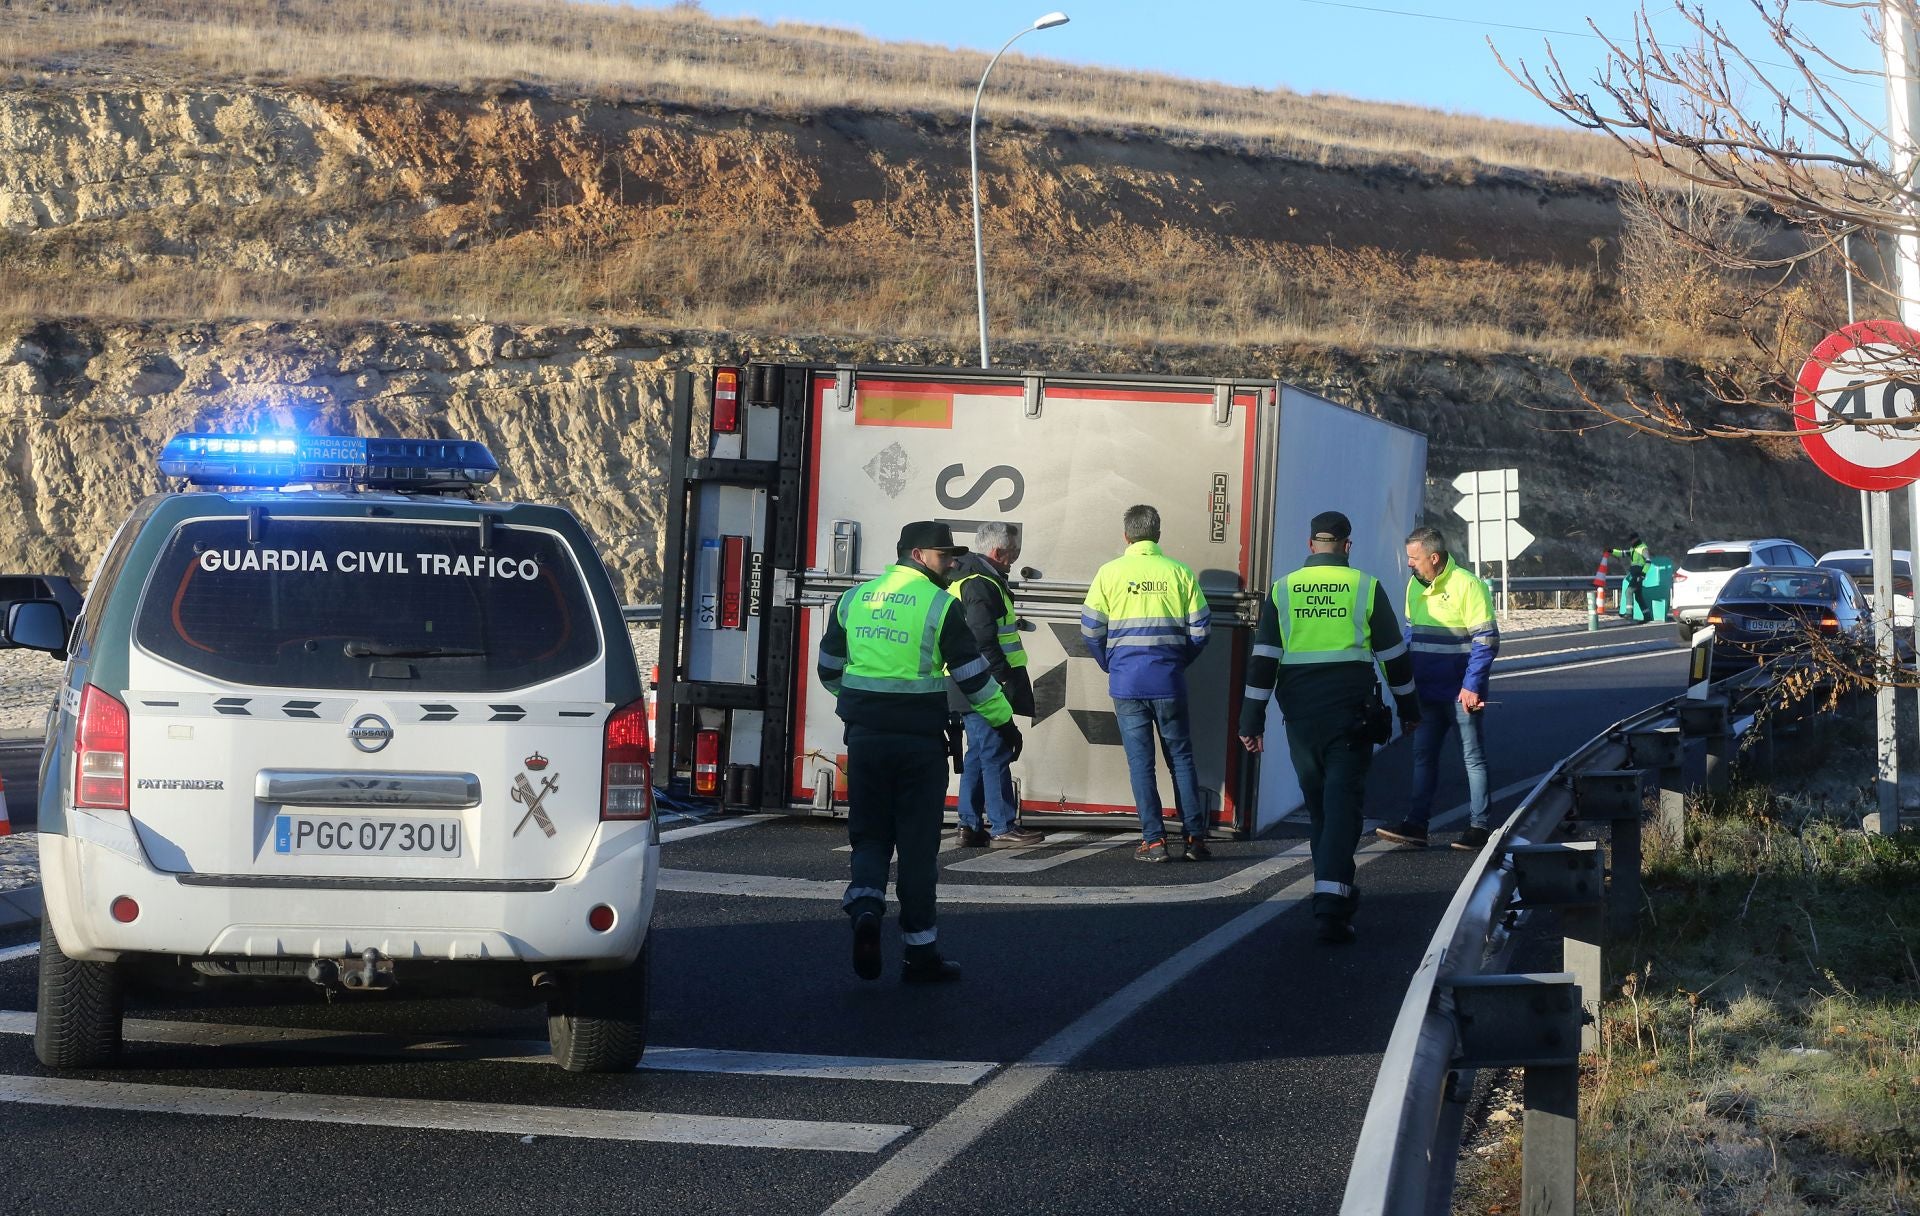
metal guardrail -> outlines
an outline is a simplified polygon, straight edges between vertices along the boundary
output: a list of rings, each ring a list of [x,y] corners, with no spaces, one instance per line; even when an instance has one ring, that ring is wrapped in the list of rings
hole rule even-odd
[[[1583,575],[1553,576],[1519,576],[1504,580],[1514,591],[1541,591],[1574,592],[1594,589],[1598,575]],[[1610,574],[1603,577],[1609,588],[1619,588],[1625,581],[1626,576]],[[1490,581],[1501,582],[1497,577]]]
[[[1597,1033],[1597,1018],[1607,932],[1630,931],[1640,900],[1640,830],[1649,785],[1657,784],[1662,830],[1681,829],[1689,790],[1724,787],[1737,742],[1757,727],[1755,716],[1732,720],[1729,694],[1760,677],[1754,670],[1715,684],[1705,700],[1682,695],[1615,724],[1554,765],[1474,860],[1428,945],[1408,990],[1377,1076],[1341,1208],[1342,1216],[1444,1216],[1450,1209],[1464,1122],[1478,1067],[1526,1068],[1522,1214],[1574,1211],[1578,1059]],[[1537,907],[1557,912],[1564,936],[1562,973],[1507,975],[1517,932]],[[1584,825],[1611,824],[1612,884],[1608,890],[1597,842],[1549,843],[1565,821],[1576,814]]]
[[[663,609],[657,604],[645,604],[643,605],[622,605],[622,615],[627,624],[648,624],[659,625]]]

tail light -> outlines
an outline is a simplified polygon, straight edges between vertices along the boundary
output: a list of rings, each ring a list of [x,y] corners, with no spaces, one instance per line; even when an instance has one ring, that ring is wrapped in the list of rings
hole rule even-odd
[[[713,387],[712,420],[711,428],[714,433],[732,434],[738,432],[740,419],[739,404],[740,372],[735,368],[720,368],[715,371]]]
[[[1837,617],[1830,615],[1825,615],[1819,622],[1819,629],[1822,634],[1835,635],[1839,632],[1839,623]]]
[[[1707,615],[1706,622],[1709,626],[1722,626],[1725,622],[1725,618],[1724,614],[1718,611],[1712,611]]]
[[[1676,570],[1673,575],[1672,581],[1676,584],[1687,580],[1688,576],[1685,572]]]
[[[91,809],[128,810],[129,724],[128,712],[120,700],[88,683],[82,690],[76,742],[76,806]]]
[[[702,729],[695,735],[693,790],[697,795],[710,796],[717,794],[719,789],[719,767],[720,733],[717,729]]]
[[[646,721],[646,704],[644,698],[617,709],[609,718],[605,726],[603,757],[603,800],[601,816],[603,820],[649,819],[653,812],[650,751]]]

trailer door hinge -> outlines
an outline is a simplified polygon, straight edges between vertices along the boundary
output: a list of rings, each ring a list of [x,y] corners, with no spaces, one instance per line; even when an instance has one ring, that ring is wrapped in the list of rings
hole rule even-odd
[[[851,520],[834,520],[833,525],[829,570],[834,575],[852,575],[858,568],[859,523]]]
[[[851,411],[854,407],[854,371],[850,368],[841,368],[835,372],[836,398],[836,409],[843,411]]]
[[[1233,401],[1233,393],[1232,386],[1227,384],[1217,384],[1214,389],[1214,423],[1218,426],[1227,426],[1231,424],[1231,413]]]
[[[1040,415],[1044,393],[1044,377],[1037,375],[1027,375],[1023,377],[1024,401],[1024,409],[1026,418],[1036,418]]]

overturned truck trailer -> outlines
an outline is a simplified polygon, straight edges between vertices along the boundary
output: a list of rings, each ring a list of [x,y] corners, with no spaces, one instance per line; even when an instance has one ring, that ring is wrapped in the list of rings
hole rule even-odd
[[[845,813],[843,727],[813,668],[827,609],[844,590],[884,571],[901,525],[921,518],[948,521],[963,544],[981,522],[1006,521],[1020,527],[1024,554],[1011,582],[1037,703],[1015,773],[1023,816],[1137,823],[1107,681],[1079,639],[1079,607],[1098,566],[1122,552],[1121,514],[1138,502],[1161,510],[1165,552],[1195,568],[1212,608],[1213,638],[1188,673],[1197,766],[1214,824],[1239,835],[1257,834],[1300,805],[1300,792],[1282,746],[1255,762],[1233,736],[1260,596],[1304,555],[1310,516],[1334,508],[1354,521],[1353,562],[1381,578],[1396,598],[1406,577],[1402,541],[1422,513],[1426,438],[1275,380],[1132,377],[876,366],[753,365],[680,378],[675,390],[658,698],[659,747],[678,785],[733,810]],[[1162,770],[1162,801],[1172,816],[1172,790]]]

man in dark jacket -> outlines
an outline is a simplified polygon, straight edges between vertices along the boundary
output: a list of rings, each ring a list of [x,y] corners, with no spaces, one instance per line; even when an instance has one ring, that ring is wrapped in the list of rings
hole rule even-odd
[[[890,868],[898,850],[899,925],[905,956],[902,978],[911,983],[958,979],[960,967],[944,958],[937,946],[936,909],[937,858],[948,775],[944,742],[949,680],[959,688],[973,708],[998,730],[1016,759],[1022,742],[1008,705],[945,586],[953,558],[965,554],[945,524],[925,520],[903,527],[895,561],[882,575],[845,591],[829,612],[817,659],[817,674],[846,725],[851,880],[842,902],[853,928],[853,970],[863,980],[881,975],[881,923]]]
[[[1033,694],[1007,577],[1022,551],[1016,526],[994,521],[977,528],[972,551],[956,560],[948,590],[958,598],[967,626],[1015,715],[1033,716]],[[967,742],[958,798],[959,833],[963,846],[1008,848],[1033,846],[1046,839],[1043,833],[1020,826],[1011,769],[1012,753],[999,732],[954,689],[950,691],[949,707],[962,715]]]
[[[1351,920],[1358,900],[1354,855],[1360,834],[1366,780],[1374,749],[1367,709],[1383,671],[1405,729],[1421,720],[1411,658],[1386,592],[1376,579],[1348,565],[1352,524],[1342,512],[1326,510],[1310,520],[1309,555],[1302,566],[1276,582],[1262,605],[1248,668],[1238,734],[1249,753],[1263,752],[1269,699],[1277,700],[1284,718],[1285,735],[1309,817],[1315,880],[1312,902],[1321,941],[1342,943],[1354,940]]]

